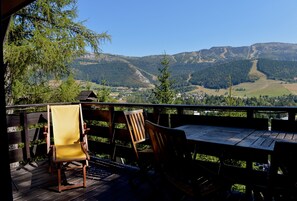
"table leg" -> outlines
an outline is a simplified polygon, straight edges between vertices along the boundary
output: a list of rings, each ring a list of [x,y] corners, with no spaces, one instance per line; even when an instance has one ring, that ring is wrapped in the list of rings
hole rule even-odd
[[[246,168],[249,176],[251,174],[252,170],[253,166],[252,168],[252,162],[250,161],[246,161]],[[246,193],[247,197],[251,197],[252,195],[252,189],[250,184],[247,184],[246,187]]]

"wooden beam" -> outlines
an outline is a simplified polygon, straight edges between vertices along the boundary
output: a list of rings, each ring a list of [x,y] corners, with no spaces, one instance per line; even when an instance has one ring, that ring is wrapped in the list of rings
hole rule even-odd
[[[1,26],[1,31],[0,29],[1,33],[0,33],[1,35],[0,41],[3,45],[5,37],[5,36],[8,29],[9,23],[10,21],[10,17],[6,18],[6,19],[2,21]]]
[[[3,59],[3,44],[1,41],[0,46],[0,120],[1,118],[0,125],[0,146],[1,160],[3,165],[2,168],[3,173],[2,176],[2,180],[3,184],[1,188],[0,189],[0,194],[4,197],[1,197],[5,200],[12,201],[13,199],[12,195],[11,178],[10,170],[9,153],[8,137],[7,132],[6,111],[5,95],[4,84],[4,77],[5,67]],[[2,33],[6,31],[2,31],[2,27],[5,26],[2,22],[1,20],[1,30],[0,35],[1,33],[1,39],[3,38]]]
[[[3,56],[3,44],[6,32],[8,28],[11,15],[29,4],[36,0],[0,0],[0,11],[1,19],[0,23],[1,27],[0,34],[0,88],[0,120],[1,118],[0,125],[0,152],[2,157],[3,167],[3,184],[0,190],[0,194],[2,195],[4,200],[13,201],[12,190],[10,169],[9,156],[8,136],[7,132],[6,111],[6,107],[5,88],[4,90],[5,82],[4,80],[5,68]]]

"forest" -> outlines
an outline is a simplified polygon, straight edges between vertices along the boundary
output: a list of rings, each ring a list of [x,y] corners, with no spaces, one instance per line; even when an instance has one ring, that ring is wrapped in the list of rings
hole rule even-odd
[[[83,58],[77,59],[73,62],[72,67],[76,73],[75,78],[79,80],[85,80],[94,82],[100,84],[102,80],[106,80],[109,86],[114,87],[122,86],[135,88],[142,87],[147,87],[156,84],[156,78],[160,64],[160,58],[156,56],[141,58],[131,58],[119,59],[119,57],[112,56],[109,60],[81,59]],[[230,86],[229,80],[231,76],[231,84],[234,85],[247,82],[254,82],[256,78],[249,75],[254,60],[250,59],[229,60],[212,63],[188,63],[174,62],[172,56],[168,55],[170,63],[170,70],[171,75],[170,79],[174,81],[174,86],[182,91],[186,91],[189,85],[197,85],[212,89],[225,89]],[[257,70],[265,74],[268,79],[285,81],[290,83],[294,83],[297,76],[297,61],[277,60],[258,58]],[[143,77],[143,79],[138,78],[140,73]]]

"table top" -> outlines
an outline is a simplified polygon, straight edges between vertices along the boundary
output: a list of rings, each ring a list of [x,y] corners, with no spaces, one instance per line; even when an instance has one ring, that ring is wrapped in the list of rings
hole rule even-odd
[[[256,149],[264,151],[269,152],[273,151],[275,142],[276,140],[283,141],[297,142],[297,133],[289,132],[275,131],[263,130],[259,130],[248,128],[225,127],[219,126],[197,125],[184,125],[175,128],[184,131],[188,140],[195,143],[208,143],[220,145],[230,145],[243,148],[249,148]]]

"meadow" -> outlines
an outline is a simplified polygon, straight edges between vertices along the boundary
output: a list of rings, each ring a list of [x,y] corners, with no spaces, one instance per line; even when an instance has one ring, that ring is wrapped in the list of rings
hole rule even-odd
[[[256,60],[253,65],[249,74],[249,76],[255,77],[257,81],[242,83],[237,85],[231,86],[232,90],[231,92],[232,96],[241,97],[248,97],[271,96],[279,96],[293,94],[293,95],[297,95],[297,83],[288,83],[281,81],[277,80],[273,80],[267,79],[267,76],[261,72],[257,70],[257,65]],[[205,93],[211,95],[228,95],[229,91],[229,89],[209,89],[199,86],[196,87],[198,88],[191,92],[198,93]]]

